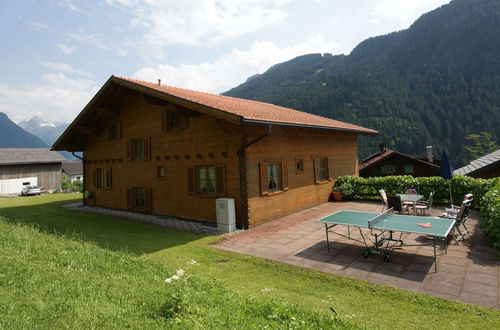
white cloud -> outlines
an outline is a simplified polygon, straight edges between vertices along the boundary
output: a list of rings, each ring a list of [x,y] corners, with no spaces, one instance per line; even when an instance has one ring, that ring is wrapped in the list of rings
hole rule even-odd
[[[372,18],[369,20],[373,24],[378,24],[381,20],[386,19],[414,20],[420,16],[420,13],[426,12],[434,9],[441,5],[448,3],[451,0],[374,0],[375,5],[371,13]]]
[[[72,11],[76,12],[80,12],[80,9],[74,4],[72,0],[61,0],[60,5],[68,8]]]
[[[103,49],[109,49],[109,47],[103,42],[101,38],[92,34],[88,34],[77,32],[79,33],[67,33],[68,36],[80,42],[88,43],[98,48]]]
[[[206,62],[198,64],[184,64],[177,66],[166,64],[161,64],[154,67],[148,67],[138,70],[133,76],[139,79],[150,81],[156,81],[160,78],[166,84],[201,91],[216,93],[223,92],[243,82],[249,77],[258,73],[262,73],[274,64],[292,59],[296,56],[319,51],[332,52],[341,46],[337,43],[328,41],[321,35],[317,36],[305,42],[282,48],[271,42],[254,42],[250,49],[244,51],[237,49],[223,55],[212,62]]]
[[[49,25],[44,23],[36,22],[31,22],[31,26],[35,29],[38,30],[44,30],[49,28]]]
[[[58,48],[60,48],[63,52],[67,54],[71,54],[76,48],[74,47],[70,47],[60,43],[58,43],[56,44]]]
[[[72,67],[72,66],[66,63],[58,62],[43,62],[42,65],[53,70],[61,72],[73,73],[85,75],[91,75],[88,73],[80,70]]]
[[[18,122],[31,117],[36,114],[48,120],[71,122],[88,102],[98,89],[95,82],[91,80],[81,79],[71,79],[62,74],[45,74],[40,82],[16,87],[0,84],[0,112],[6,113],[13,121]]]
[[[163,1],[149,0],[107,0],[107,4],[126,6],[132,9],[133,17],[131,21],[131,27],[146,29],[142,39],[129,44],[139,51],[139,55],[146,57],[153,57],[160,58],[164,56],[163,47],[172,44],[195,45],[215,45],[225,40],[258,31],[264,27],[283,24],[288,14],[280,8],[290,0],[256,0],[252,1],[244,0],[167,0]]]

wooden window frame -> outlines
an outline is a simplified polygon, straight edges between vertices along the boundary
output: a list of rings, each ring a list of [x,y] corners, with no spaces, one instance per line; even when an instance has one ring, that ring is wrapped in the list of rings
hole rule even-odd
[[[108,140],[117,140],[121,139],[122,135],[122,124],[120,120],[119,122],[108,124],[107,128],[108,136]]]
[[[201,196],[214,197],[220,197],[226,195],[226,181],[225,166],[222,164],[199,164],[188,167],[187,179],[188,191],[189,195],[190,194]],[[214,191],[206,192],[201,192],[200,172],[202,169],[206,169],[208,174],[208,168],[214,168],[214,174],[215,178],[214,187]]]
[[[140,187],[132,187],[127,189],[127,207],[132,210],[143,211],[147,212],[152,210],[152,188],[144,187]],[[138,197],[138,193],[143,194],[143,198],[140,198],[144,201],[142,205],[137,205]]]
[[[395,165],[381,165],[380,168],[380,173],[384,175],[393,175],[397,174],[398,170],[397,166]],[[384,170],[384,168],[392,168],[395,170],[390,172]]]
[[[313,158],[314,174],[314,180],[316,184],[322,184],[330,182],[333,178],[332,171],[332,161],[330,157],[322,156],[318,156]]]
[[[296,174],[300,174],[304,173],[304,160],[301,158],[296,158],[295,161],[295,172]],[[301,166],[298,166],[299,165]]]
[[[162,128],[164,132],[175,132],[184,130],[188,128],[189,124],[189,120],[188,115],[184,114],[179,111],[171,110],[164,110],[162,113]]]
[[[93,182],[96,189],[101,189],[110,190],[112,187],[112,168],[95,168],[94,171],[94,178]]]
[[[156,178],[159,180],[165,180],[166,174],[166,169],[164,165],[158,165],[156,168]]]
[[[270,196],[278,194],[285,192],[289,190],[288,179],[288,167],[286,161],[277,160],[275,161],[266,161],[259,163],[260,185],[261,196]],[[269,183],[268,168],[271,164],[277,166],[281,186],[278,188],[273,190],[269,189]]]
[[[151,138],[147,137],[148,138],[136,139],[132,139],[127,142],[127,160],[138,160],[149,161],[151,158]],[[138,146],[141,145],[142,152],[139,153]]]
[[[403,172],[406,174],[414,174],[415,170],[414,172],[414,165],[412,164],[406,164],[404,165],[403,166]],[[411,168],[411,170],[406,170],[409,168]]]

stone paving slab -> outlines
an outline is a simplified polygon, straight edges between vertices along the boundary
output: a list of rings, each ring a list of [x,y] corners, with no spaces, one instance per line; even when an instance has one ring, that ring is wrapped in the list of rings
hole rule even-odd
[[[431,246],[405,246],[394,251],[389,262],[385,262],[381,256],[371,255],[366,258],[360,257],[366,246],[361,242],[334,235],[330,244],[330,253],[327,252],[324,225],[314,220],[342,209],[372,212],[381,212],[380,203],[362,202],[336,202],[324,204],[257,226],[246,231],[234,233],[214,246],[222,249],[323,271],[338,275],[360,279],[453,300],[500,309],[500,293],[499,289],[500,263],[495,250],[487,245],[483,234],[478,226],[479,216],[477,212],[471,212],[467,225],[471,232],[464,240],[457,244],[453,242],[448,247],[448,253],[442,248],[438,249],[438,272],[434,272],[433,250]],[[428,242],[428,237],[413,234],[403,235],[405,244],[420,244]],[[358,229],[351,228],[351,238],[361,240],[361,236]],[[347,228],[339,226],[337,232],[344,235],[348,234]],[[437,216],[444,211],[434,207],[431,216]]]

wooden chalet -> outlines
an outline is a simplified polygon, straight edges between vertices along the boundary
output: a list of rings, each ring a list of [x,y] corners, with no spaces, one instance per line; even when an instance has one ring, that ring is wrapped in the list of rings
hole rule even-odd
[[[116,76],[112,76],[54,144],[53,150],[83,151],[85,204],[216,222],[215,199],[220,197],[235,198],[238,227],[249,227],[327,201],[336,177],[357,174],[357,137],[362,134],[378,134],[374,130],[266,103],[199,92]]]
[[[439,176],[440,161],[432,159],[432,149],[427,149],[428,158],[424,159],[414,157],[392,150],[382,148],[379,152],[363,160],[359,167],[359,175],[362,177],[381,177],[386,176],[409,175],[417,177]]]
[[[500,149],[472,161],[467,165],[453,172],[456,175],[465,175],[470,176],[476,178],[482,178],[487,179],[491,178],[500,177]]]

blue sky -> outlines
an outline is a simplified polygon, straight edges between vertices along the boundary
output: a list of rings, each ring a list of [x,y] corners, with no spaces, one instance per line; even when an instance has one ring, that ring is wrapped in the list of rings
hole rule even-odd
[[[273,65],[307,53],[348,54],[358,43],[367,38],[407,28],[422,14],[449,2],[449,0],[179,0],[90,0],[86,1],[68,0],[28,0],[8,1],[0,1],[0,37],[2,41],[0,56],[0,110],[16,122],[38,115],[48,120],[71,122],[108,78],[113,74],[154,81],[160,77],[165,84],[214,93],[221,93],[245,81],[249,76],[263,72]]]

